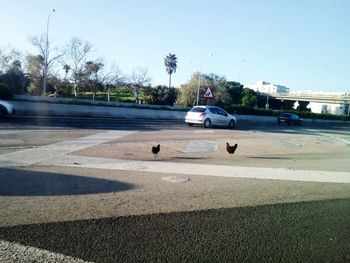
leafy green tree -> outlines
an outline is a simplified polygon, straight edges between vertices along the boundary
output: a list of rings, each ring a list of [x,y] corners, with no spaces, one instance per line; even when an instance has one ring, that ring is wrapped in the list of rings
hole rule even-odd
[[[242,94],[242,104],[243,106],[252,107],[256,107],[257,105],[257,95],[255,91],[251,89],[247,88],[244,88]]]
[[[165,93],[164,97],[164,101],[166,105],[168,105],[173,106],[178,96],[178,89],[176,88],[170,87],[172,88],[168,88]]]
[[[231,99],[231,103],[234,104],[241,104],[243,88],[244,87],[241,83],[234,81],[227,81],[225,84],[225,88]]]
[[[168,88],[165,86],[157,85],[159,86],[153,87],[150,86],[143,89],[145,90],[143,91],[145,103],[149,104],[153,104],[160,105],[164,104],[164,100],[163,100],[165,92],[165,90]]]
[[[1,47],[0,50],[0,74],[6,74],[10,69],[13,65],[18,63],[22,64],[21,62],[23,57],[21,53],[13,48],[9,46],[7,47]]]
[[[201,74],[201,84],[199,88],[199,104],[208,104],[219,106],[225,108],[232,104],[240,104],[241,102],[243,86],[240,83],[232,81],[227,81],[225,77],[214,74]],[[184,106],[191,106],[195,105],[198,86],[199,76],[199,72],[193,74],[190,81],[186,84],[181,86],[177,100],[176,104]],[[204,93],[208,86],[211,86],[212,91],[214,94],[214,99],[208,99],[202,98],[203,93]]]
[[[38,55],[28,55],[26,58],[27,62],[26,64],[27,66],[26,70],[28,75],[30,79],[30,84],[28,90],[32,95],[40,95],[41,93],[41,87],[43,79],[43,74],[42,70],[44,62],[44,60],[42,56]]]
[[[166,70],[169,75],[169,90],[171,87],[171,75],[176,72],[177,64],[177,58],[175,54],[168,53],[170,54],[164,58],[164,62],[166,69]]]
[[[183,106],[187,107],[195,105],[196,101],[197,92],[198,84],[199,73],[194,73],[188,83],[180,86],[179,93],[179,94],[176,100],[176,105]]]
[[[85,65],[85,71],[84,71],[86,78],[86,84],[90,89],[93,95],[93,101],[95,100],[95,96],[97,91],[100,90],[102,90],[103,87],[102,82],[98,73],[103,68],[104,64],[100,62],[96,62],[88,61]]]
[[[29,81],[27,77],[22,68],[22,64],[23,57],[21,53],[8,45],[7,47],[0,47],[0,80],[6,88],[11,94],[15,94],[24,93],[28,85]]]
[[[24,93],[29,82],[29,80],[26,76],[21,67],[21,62],[17,60],[13,62],[12,63],[6,73],[0,75],[0,81],[10,90],[12,94],[17,94]]]
[[[146,87],[143,92],[144,94],[145,103],[149,104],[164,105],[173,105],[176,99],[177,95],[176,89],[174,88],[169,88],[165,86],[159,85],[155,87]]]
[[[1,82],[1,78],[0,81],[0,99],[8,99],[12,98],[13,94],[13,92],[5,83]]]

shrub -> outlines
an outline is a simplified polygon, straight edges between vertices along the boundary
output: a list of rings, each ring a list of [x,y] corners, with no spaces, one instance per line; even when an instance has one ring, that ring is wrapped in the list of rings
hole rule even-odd
[[[11,89],[5,84],[1,82],[0,83],[0,99],[11,99],[13,96],[13,90]]]

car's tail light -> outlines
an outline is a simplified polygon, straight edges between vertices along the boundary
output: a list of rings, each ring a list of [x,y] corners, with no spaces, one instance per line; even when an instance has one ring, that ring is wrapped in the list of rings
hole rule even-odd
[[[198,116],[202,117],[205,117],[206,113],[202,113]]]

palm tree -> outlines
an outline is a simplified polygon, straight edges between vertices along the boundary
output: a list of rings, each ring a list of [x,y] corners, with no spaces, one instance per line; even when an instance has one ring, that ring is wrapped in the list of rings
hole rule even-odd
[[[67,75],[69,71],[71,68],[68,64],[66,64],[63,66],[63,70],[65,71],[65,79],[67,82]]]
[[[176,72],[177,64],[177,59],[175,54],[168,53],[170,54],[164,58],[164,62],[166,69],[166,70],[169,75],[169,89],[171,86],[171,75]]]

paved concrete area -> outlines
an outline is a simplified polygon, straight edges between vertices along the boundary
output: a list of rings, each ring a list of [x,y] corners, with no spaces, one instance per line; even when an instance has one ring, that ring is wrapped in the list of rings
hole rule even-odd
[[[45,161],[42,165],[47,165],[104,169],[130,171],[138,171],[158,173],[180,174],[187,175],[197,175],[221,177],[250,178],[276,180],[299,181],[319,182],[340,183],[350,183],[350,172],[319,171],[299,170],[285,168],[245,167],[237,166],[197,164],[154,161],[140,161],[117,159],[100,158],[92,157],[70,156],[67,155],[60,158],[58,157]]]
[[[247,131],[214,129],[208,130],[196,128],[183,130],[135,131],[118,130],[110,131],[82,131],[79,136],[70,136],[57,142],[58,135],[47,144],[23,149],[17,148],[0,152],[0,196],[0,227],[78,220],[91,220],[122,216],[139,215],[253,206],[322,200],[350,198],[349,131],[345,130],[289,129],[270,131]],[[240,144],[234,156],[229,156],[225,150],[225,142]],[[150,153],[151,145],[161,143],[161,152],[157,158]],[[6,137],[17,132],[2,131],[0,135]],[[19,131],[17,135],[24,136],[23,131]],[[1,248],[9,244],[2,243]]]
[[[64,141],[42,146],[37,147],[32,149],[28,149],[20,150],[0,155],[0,167],[18,166],[27,165],[31,165],[45,160],[49,158],[56,158],[57,156],[61,156],[77,150],[101,144],[109,141],[118,139],[130,134],[134,132],[131,131],[107,131],[72,140]]]

